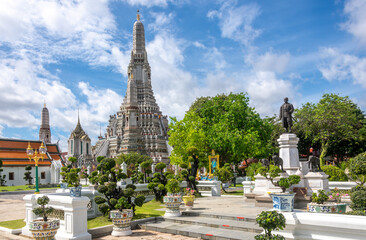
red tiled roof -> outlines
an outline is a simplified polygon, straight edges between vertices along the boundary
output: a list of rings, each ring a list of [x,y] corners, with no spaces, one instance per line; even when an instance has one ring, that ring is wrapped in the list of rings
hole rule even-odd
[[[41,141],[13,140],[15,139],[0,139],[0,158],[2,161],[4,166],[10,166],[15,165],[13,166],[28,165],[35,165],[35,160],[29,161],[26,151],[29,142],[34,150],[38,149],[41,145]],[[60,160],[61,158],[60,156],[61,154],[56,144],[47,144],[47,151],[53,160]],[[43,161],[40,159],[38,163],[40,165],[47,166],[51,165],[51,161],[47,155],[46,155]]]

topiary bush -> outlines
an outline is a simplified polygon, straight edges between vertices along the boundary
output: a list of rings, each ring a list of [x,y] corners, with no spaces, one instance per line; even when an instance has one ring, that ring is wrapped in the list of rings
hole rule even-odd
[[[170,179],[167,184],[166,187],[168,193],[174,194],[174,195],[179,193],[180,191],[179,181],[178,180],[173,178],[174,179]]]
[[[255,236],[255,240],[285,240],[285,238],[284,237],[280,235],[276,235],[272,234],[273,229],[274,230],[283,230],[286,225],[286,220],[283,214],[279,213],[276,211],[263,211],[257,216],[256,221],[259,225],[261,227],[265,230],[265,234],[260,234]]]
[[[348,181],[348,178],[344,171],[342,169],[335,166],[329,165],[326,165],[322,166],[322,169],[325,174],[329,175],[328,181]]]
[[[350,196],[351,197],[351,201],[350,208],[354,211],[359,211],[364,212],[366,209],[366,186],[356,186],[352,188]]]
[[[166,187],[168,180],[174,177],[170,172],[167,172],[163,173],[163,169],[166,168],[166,164],[162,162],[161,162],[156,165],[155,169],[160,171],[153,174],[153,177],[150,183],[147,185],[148,189],[153,190],[154,192],[156,202],[157,201],[162,201],[163,197],[167,194],[167,189]]]
[[[35,208],[33,209],[33,213],[38,216],[41,216],[43,219],[43,221],[47,222],[48,218],[48,214],[52,213],[55,210],[51,207],[45,207],[49,202],[50,201],[48,197],[49,196],[43,195],[45,196],[40,197],[37,199],[37,203],[40,207]]]
[[[119,210],[126,209],[132,209],[134,213],[136,206],[141,207],[146,198],[142,195],[134,196],[135,192],[136,186],[132,184],[128,184],[124,190],[119,186],[117,186],[117,182],[128,177],[122,171],[122,169],[116,169],[116,163],[114,159],[108,158],[103,158],[97,166],[98,172],[90,174],[96,180],[98,184],[98,192],[104,195],[95,197],[95,202],[98,206],[99,210],[105,215],[109,215],[109,211],[117,209]]]

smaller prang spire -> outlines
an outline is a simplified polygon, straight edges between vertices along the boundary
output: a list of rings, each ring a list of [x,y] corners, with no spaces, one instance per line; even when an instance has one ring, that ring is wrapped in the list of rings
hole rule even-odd
[[[42,109],[41,118],[41,124],[39,132],[39,139],[40,141],[44,141],[46,144],[51,143],[51,137],[50,124],[49,112],[47,108],[46,107],[46,102],[44,99],[44,108]]]
[[[137,21],[140,21],[140,18],[139,9],[137,9],[137,14],[136,18],[137,16]]]

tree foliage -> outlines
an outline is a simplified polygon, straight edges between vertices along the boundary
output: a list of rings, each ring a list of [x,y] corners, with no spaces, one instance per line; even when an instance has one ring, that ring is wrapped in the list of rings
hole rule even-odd
[[[307,141],[321,146],[321,164],[324,164],[324,157],[331,154],[341,160],[346,156],[354,156],[360,152],[364,151],[366,138],[366,128],[364,116],[358,106],[347,97],[343,97],[336,94],[324,94],[322,98],[317,104],[311,103],[307,103],[300,108],[296,110],[294,116],[295,120],[294,129],[298,136],[301,136],[302,141]]]
[[[191,168],[187,167],[186,169],[191,177],[195,178],[199,167],[208,167],[208,156],[213,148],[220,157],[221,166],[225,163],[231,163],[236,164],[250,157],[266,157],[270,155],[274,149],[271,143],[271,135],[273,127],[269,120],[263,120],[255,110],[249,106],[249,98],[243,93],[235,94],[231,93],[227,95],[223,94],[212,97],[202,97],[197,99],[191,106],[182,120],[178,121],[175,117],[171,119],[169,135],[170,133],[169,144],[174,147],[171,156],[171,162],[175,164],[191,163]],[[193,186],[189,187],[197,191]]]
[[[279,213],[276,211],[263,211],[257,216],[256,221],[260,227],[264,228],[265,232],[264,234],[256,235],[255,238],[257,240],[272,240],[276,239],[281,240],[285,240],[285,238],[284,237],[280,235],[276,235],[272,234],[273,229],[274,230],[282,230],[285,228],[286,224],[286,219],[283,214]]]

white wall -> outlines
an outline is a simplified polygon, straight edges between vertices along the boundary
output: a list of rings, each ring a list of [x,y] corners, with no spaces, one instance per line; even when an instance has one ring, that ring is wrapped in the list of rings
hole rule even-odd
[[[24,173],[26,172],[25,167],[7,167],[3,166],[3,170],[2,175],[6,175],[5,180],[7,181],[4,185],[11,186],[24,185],[28,184],[28,181],[24,180]],[[51,168],[47,166],[47,167],[43,166],[39,166],[38,168],[39,184],[44,184],[51,183],[51,174],[50,170]],[[33,166],[31,171],[31,176],[33,177],[32,182],[35,183],[35,166]],[[10,172],[14,172],[14,180],[9,180],[9,174]],[[45,172],[46,177],[45,179],[41,179],[41,172]]]

